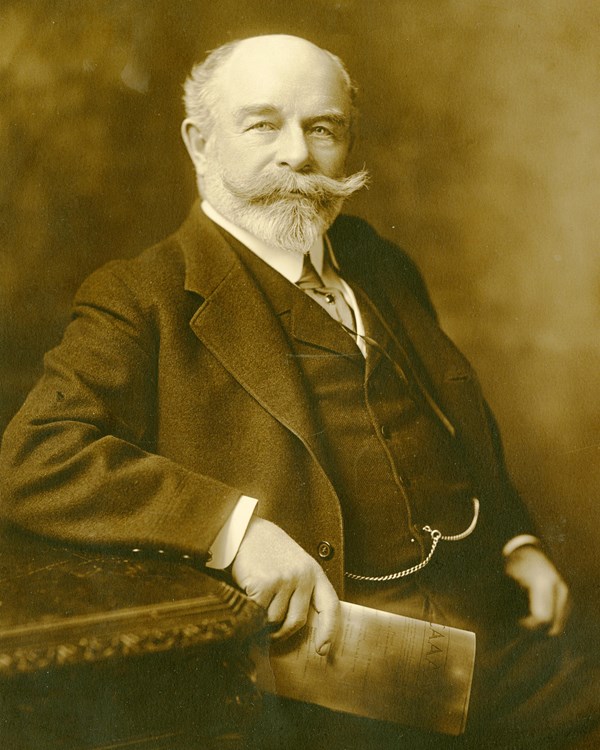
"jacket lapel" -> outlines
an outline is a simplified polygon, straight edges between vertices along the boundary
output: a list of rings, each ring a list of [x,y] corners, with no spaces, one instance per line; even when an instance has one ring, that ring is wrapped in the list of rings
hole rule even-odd
[[[416,298],[407,284],[398,283],[399,274],[371,273],[373,262],[381,253],[381,248],[374,243],[370,246],[347,248],[333,246],[341,267],[341,274],[349,283],[358,285],[374,303],[384,322],[392,328],[394,337],[405,351],[407,361],[434,406],[438,405],[455,430],[464,447],[468,462],[477,476],[489,476],[490,469],[496,472],[498,466],[482,393],[471,365],[442,331],[437,322]]]
[[[319,456],[318,444],[310,438],[316,431],[309,400],[297,368],[293,364],[286,338],[276,314],[235,252],[212,222],[205,218],[198,203],[177,235],[186,259],[186,290],[200,295],[202,302],[189,323],[194,333],[248,393],[276,419],[300,439],[314,455]],[[456,429],[476,473],[496,467],[495,453],[482,396],[474,373],[468,362],[445,335],[407,286],[398,285],[398,276],[370,272],[369,268],[378,255],[378,246],[346,248],[334,246],[343,278],[362,289],[373,302],[400,342],[406,345],[408,362],[415,357],[420,364],[425,386]],[[298,306],[292,311],[294,336],[339,352],[339,336],[328,338],[328,322],[317,332],[308,325]],[[357,351],[354,342],[348,336],[348,350],[340,353],[353,357]],[[367,254],[372,260],[368,263],[352,261],[357,252]]]
[[[248,393],[276,419],[298,437],[314,453],[317,449],[311,438],[316,432],[311,416],[312,412],[297,368],[290,361],[290,351],[282,327],[273,310],[235,252],[212,222],[204,218],[198,203],[178,234],[186,260],[186,290],[202,296],[202,302],[189,323],[197,337]]]
[[[317,348],[345,356],[352,360],[362,364],[362,355],[351,335],[342,329],[339,324],[333,318],[305,293],[301,292],[291,310],[291,333],[298,340]]]

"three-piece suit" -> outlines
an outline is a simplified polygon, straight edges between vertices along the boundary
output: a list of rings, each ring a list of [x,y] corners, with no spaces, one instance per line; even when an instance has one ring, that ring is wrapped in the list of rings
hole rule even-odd
[[[178,232],[134,259],[109,263],[84,282],[75,299],[72,320],[60,345],[46,355],[45,373],[5,433],[2,455],[3,486],[2,513],[9,520],[32,531],[82,543],[192,555],[201,563],[241,494],[258,498],[257,514],[278,524],[320,563],[340,596],[375,605],[402,611],[402,599],[413,601],[416,586],[428,607],[421,613],[482,630],[482,637],[518,610],[506,605],[513,593],[502,575],[502,547],[514,535],[533,532],[531,522],[506,473],[498,431],[469,364],[441,330],[421,277],[409,258],[360,219],[340,215],[328,233],[341,277],[353,288],[365,320],[367,358],[352,339],[322,308],[204,216],[198,204]],[[409,569],[426,558],[432,542],[426,526],[452,538],[472,524],[474,501],[479,510],[475,529],[462,542],[441,542],[429,566],[391,586],[344,579],[348,570],[371,576]]]

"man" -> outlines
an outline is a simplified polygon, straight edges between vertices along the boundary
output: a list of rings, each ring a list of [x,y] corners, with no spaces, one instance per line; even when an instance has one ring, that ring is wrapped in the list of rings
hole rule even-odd
[[[11,521],[33,531],[85,543],[168,550],[193,556],[213,568],[229,568],[233,581],[267,610],[275,639],[286,638],[304,625],[310,605],[319,613],[315,648],[325,659],[336,632],[339,598],[477,630],[482,646],[482,671],[474,698],[473,743],[482,747],[486,712],[491,726],[518,728],[518,742],[553,742],[559,725],[579,728],[587,714],[580,708],[541,723],[536,697],[555,671],[548,661],[566,621],[568,589],[536,537],[529,519],[505,472],[497,430],[467,362],[441,332],[421,278],[409,259],[360,220],[338,216],[343,200],[366,183],[365,173],[344,174],[352,138],[353,86],[340,59],[302,39],[271,35],[225,45],[194,69],[186,85],[183,137],[196,171],[202,199],[178,233],[133,261],[111,263],[85,282],[76,297],[73,319],[60,345],[46,356],[46,372],[5,434],[3,449],[3,513]],[[539,654],[516,698],[508,670]],[[527,608],[517,626],[519,589],[526,593]],[[554,701],[557,690],[546,687],[545,699]],[[394,730],[387,728],[384,737],[395,744]]]

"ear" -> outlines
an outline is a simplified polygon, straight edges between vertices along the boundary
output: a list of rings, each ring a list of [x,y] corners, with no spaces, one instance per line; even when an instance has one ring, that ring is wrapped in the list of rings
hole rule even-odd
[[[203,174],[205,170],[206,160],[205,153],[207,140],[196,123],[191,118],[186,118],[183,122],[181,128],[182,138],[195,168],[197,174]]]

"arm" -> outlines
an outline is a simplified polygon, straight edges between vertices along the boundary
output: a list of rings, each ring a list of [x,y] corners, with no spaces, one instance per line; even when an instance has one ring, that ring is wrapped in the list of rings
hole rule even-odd
[[[36,533],[85,544],[131,548],[167,549],[191,553],[212,567],[227,567],[240,546],[232,577],[251,597],[268,610],[270,622],[279,625],[275,637],[286,637],[304,624],[310,603],[323,613],[317,646],[324,654],[334,631],[338,599],[320,566],[277,526],[255,518],[240,544],[250,513],[242,519],[242,530],[230,538],[221,532],[242,505],[238,503],[241,492],[208,476],[201,475],[156,452],[156,432],[159,326],[155,323],[152,305],[136,297],[135,285],[119,265],[94,274],[82,287],[75,300],[73,319],[60,345],[45,357],[45,374],[5,433],[1,456],[2,490],[2,515],[11,522]],[[225,540],[224,549],[218,554],[219,543]],[[214,553],[216,565],[208,560]]]
[[[241,493],[213,479],[196,473],[155,452],[156,430],[157,334],[149,307],[141,302],[117,272],[105,269],[92,276],[82,287],[75,301],[73,318],[60,345],[46,356],[43,376],[5,433],[1,458],[2,486],[2,513],[7,520],[34,532],[88,544],[170,548],[188,551],[203,558]]]
[[[543,550],[535,532],[535,526],[508,475],[505,464],[502,444],[497,424],[491,412],[487,406],[488,417],[506,491],[503,512],[505,520],[503,526],[506,540],[503,547],[504,573],[521,588],[527,597],[529,611],[526,617],[521,619],[520,623],[525,629],[532,630],[546,629],[549,636],[557,636],[563,631],[570,612],[570,600],[568,587],[555,566]]]

